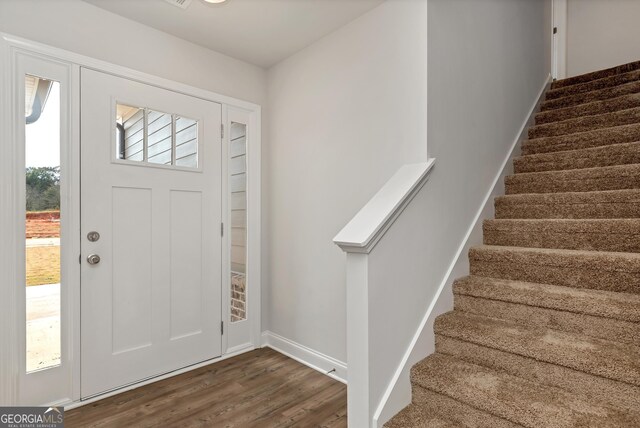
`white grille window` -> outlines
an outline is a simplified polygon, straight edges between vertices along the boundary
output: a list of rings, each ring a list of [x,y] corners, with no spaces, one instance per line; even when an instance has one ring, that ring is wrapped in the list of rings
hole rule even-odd
[[[174,114],[157,111],[146,108],[129,106],[124,104],[116,104],[116,159],[121,160],[185,168],[198,168],[198,121]]]

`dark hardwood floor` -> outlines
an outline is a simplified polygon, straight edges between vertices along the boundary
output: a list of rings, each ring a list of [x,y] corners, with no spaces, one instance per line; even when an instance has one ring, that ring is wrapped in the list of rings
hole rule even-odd
[[[68,411],[65,415],[65,427],[222,427],[346,427],[346,386],[271,349],[263,348],[129,391]]]

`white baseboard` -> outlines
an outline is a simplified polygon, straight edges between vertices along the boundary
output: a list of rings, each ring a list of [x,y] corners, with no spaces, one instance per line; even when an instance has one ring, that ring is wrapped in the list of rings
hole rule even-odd
[[[263,347],[269,347],[303,364],[328,376],[343,383],[347,384],[347,367],[345,363],[328,356],[269,331],[262,332],[262,343]]]
[[[380,427],[409,403],[407,396],[411,392],[410,377],[410,370],[413,365],[435,351],[435,335],[433,331],[433,324],[437,316],[453,309],[453,297],[452,286],[455,279],[469,274],[469,265],[467,255],[470,248],[476,245],[482,244],[483,233],[482,229],[484,220],[494,218],[494,198],[504,194],[504,179],[507,175],[512,174],[513,169],[512,160],[519,155],[521,142],[527,139],[527,129],[532,124],[551,82],[550,74],[542,86],[538,95],[531,107],[528,115],[522,124],[521,128],[491,185],[449,267],[408,348],[374,415],[373,426]]]

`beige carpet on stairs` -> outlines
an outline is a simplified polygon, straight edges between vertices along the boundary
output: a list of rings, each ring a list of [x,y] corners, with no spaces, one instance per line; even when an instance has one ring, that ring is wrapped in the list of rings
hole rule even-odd
[[[469,250],[470,275],[454,281],[454,310],[438,317],[435,322],[436,352],[411,368],[413,402],[384,426],[390,428],[413,427],[420,428],[455,427],[478,428],[522,427],[539,428],[625,428],[640,427],[640,61],[554,82],[551,87],[522,146],[522,155],[514,160],[514,174],[505,178],[505,195],[495,199],[496,218],[483,223],[484,245]]]

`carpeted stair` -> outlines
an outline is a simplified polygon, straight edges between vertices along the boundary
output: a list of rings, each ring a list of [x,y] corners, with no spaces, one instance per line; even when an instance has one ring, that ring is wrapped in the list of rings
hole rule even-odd
[[[522,155],[514,160],[514,174],[505,178],[505,195],[495,199],[495,219],[484,221],[484,245],[469,250],[470,275],[454,281],[454,310],[435,319],[436,352],[411,368],[413,402],[385,425],[389,428],[412,427],[440,427],[499,428],[640,427],[640,61],[552,83],[522,147]]]

